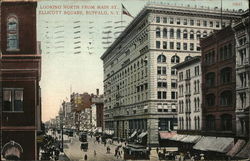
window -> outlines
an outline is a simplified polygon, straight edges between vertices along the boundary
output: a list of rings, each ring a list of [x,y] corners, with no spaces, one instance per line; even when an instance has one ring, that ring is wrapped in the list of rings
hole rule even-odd
[[[221,81],[222,85],[223,84],[231,82],[231,78],[232,74],[230,73],[232,73],[232,69],[229,67],[225,67],[227,68],[223,68],[220,73]]]
[[[166,67],[164,67],[158,66],[157,69],[157,74],[160,75],[166,75]]]
[[[187,50],[187,43],[183,43],[183,50]]]
[[[241,72],[243,73],[239,73],[240,82],[239,85],[241,87],[247,87],[248,85],[247,81],[248,83],[247,78],[247,73],[245,72]]]
[[[19,42],[18,41],[18,21],[16,16],[12,15],[8,17],[7,22],[7,50],[13,50],[18,49]]]
[[[190,43],[190,50],[193,51],[194,49],[194,43]]]
[[[163,49],[167,49],[167,41],[163,41]]]
[[[14,89],[10,88],[12,89],[5,88],[7,89],[3,89],[3,111],[15,112],[19,111],[23,111],[23,89]]]
[[[170,38],[174,38],[174,29],[170,29]]]
[[[190,25],[193,26],[194,24],[194,20],[192,19],[190,19]]]
[[[177,75],[177,69],[173,68],[171,70],[171,75]]]
[[[177,36],[176,34],[178,40],[179,39],[181,38],[181,30],[179,29],[177,29]]]
[[[182,81],[183,79],[183,72],[180,72],[179,75],[179,81]]]
[[[158,88],[167,88],[167,82],[158,82],[157,85]]]
[[[156,28],[156,38],[160,38],[161,37],[161,33],[160,28]]]
[[[188,38],[188,35],[187,30],[184,30],[183,33],[183,38],[186,39]]]
[[[163,30],[163,38],[167,38],[167,29],[165,27]]]
[[[156,48],[158,48],[159,49],[161,45],[161,42],[160,41],[156,41]]]
[[[196,66],[195,69],[195,76],[198,76],[199,74],[199,66]]]
[[[213,21],[210,21],[209,25],[210,23],[210,27],[213,27]]]
[[[201,36],[201,34],[199,30],[198,32],[197,30],[196,35],[197,40],[199,40]]]
[[[174,42],[170,42],[170,49],[174,49]]]
[[[187,25],[187,19],[184,19],[183,21],[183,25]]]
[[[207,32],[205,31],[204,30],[203,35],[204,38],[207,37]]]
[[[223,114],[222,116],[221,114],[221,130],[227,131],[231,131],[232,129],[232,115],[227,114]]]
[[[177,18],[176,21],[177,24],[180,25],[180,18]]]
[[[216,28],[219,28],[220,26],[220,24],[217,20],[216,22]]]
[[[215,104],[215,98],[214,94],[210,94],[206,95],[206,99],[205,97],[206,101],[206,105],[209,106],[214,106]]]
[[[178,42],[176,44],[176,49],[179,50],[181,49],[181,44],[182,43]]]
[[[163,23],[167,23],[167,17],[163,17]]]
[[[157,61],[159,63],[165,63],[166,61],[166,57],[162,54],[158,56]]]
[[[197,20],[196,23],[197,26],[200,26],[200,20]]]
[[[206,87],[214,87],[215,85],[215,73],[213,72],[209,72],[211,73],[207,73],[205,76],[205,83]]]
[[[160,17],[157,16],[156,19],[156,23],[160,23]]]
[[[232,101],[233,97],[232,96],[232,92],[228,90],[229,91],[223,91],[220,96],[220,104],[223,106],[228,106],[232,105]]]
[[[201,50],[200,46],[197,42],[196,46],[196,50],[199,51]]]
[[[179,63],[180,61],[180,60],[179,56],[175,55],[173,57],[172,55],[171,62],[172,63]]]
[[[160,99],[166,99],[167,98],[166,95],[167,97],[166,91],[158,91],[157,94],[157,98]]]
[[[170,24],[174,24],[174,19],[172,18],[170,18]]]
[[[215,130],[215,117],[212,115],[207,115],[206,118],[206,129],[209,130]]]
[[[171,99],[177,99],[177,92],[173,92],[172,90],[171,95]]]
[[[186,79],[190,79],[190,69],[189,69],[187,70],[186,71]]]
[[[203,26],[206,27],[207,27],[207,21],[205,19],[203,22]]]
[[[190,32],[190,39],[193,40],[194,38],[194,33],[192,29]]]
[[[239,92],[240,100],[240,106],[243,110],[246,106],[246,93],[244,92],[240,93]]]
[[[173,89],[177,88],[177,80],[176,79],[172,79],[171,82],[171,88],[175,88]]]

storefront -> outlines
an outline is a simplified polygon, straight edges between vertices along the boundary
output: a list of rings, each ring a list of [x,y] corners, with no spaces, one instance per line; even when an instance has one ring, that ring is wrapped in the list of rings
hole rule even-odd
[[[145,160],[149,160],[149,153],[150,155],[149,149],[148,149],[144,146],[132,144],[128,144],[125,148],[124,146],[124,159],[127,160],[131,159],[132,160],[140,160],[144,159]]]

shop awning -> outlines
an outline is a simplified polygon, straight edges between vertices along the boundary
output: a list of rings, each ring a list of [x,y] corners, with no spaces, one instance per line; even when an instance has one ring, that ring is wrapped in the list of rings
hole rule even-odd
[[[114,133],[114,131],[112,130],[105,130],[104,133],[108,135],[113,135]]]
[[[212,151],[224,153],[228,152],[233,146],[234,138],[217,137],[203,137],[192,147],[195,149],[205,151]]]
[[[160,131],[160,133],[159,131],[160,139],[164,139],[162,140],[168,139],[178,134],[175,132],[168,132]]]
[[[142,138],[146,136],[147,134],[147,132],[142,132],[138,137],[138,138]]]
[[[184,138],[188,136],[186,135],[177,134],[172,137],[168,139],[170,140],[175,141],[180,141]]]
[[[186,143],[196,143],[203,137],[199,135],[188,135],[181,140],[179,141]]]
[[[136,136],[137,132],[138,131],[134,131],[129,138],[130,139]]]
[[[241,139],[239,139],[235,144],[231,150],[226,154],[229,156],[234,157],[243,147],[246,143],[246,141]]]
[[[250,141],[248,141],[248,142],[243,148],[236,156],[237,157],[246,159],[250,157],[249,153],[250,151]]]

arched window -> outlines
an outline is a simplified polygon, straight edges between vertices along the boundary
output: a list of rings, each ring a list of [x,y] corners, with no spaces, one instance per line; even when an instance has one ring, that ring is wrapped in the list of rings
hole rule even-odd
[[[205,30],[203,33],[203,38],[207,37],[207,32]]]
[[[193,57],[189,56],[186,56],[185,59],[185,61],[189,60]]]
[[[173,57],[172,55],[171,62],[172,63],[179,63],[180,61],[180,60],[179,56],[175,55]]]
[[[165,63],[166,61],[166,57],[162,54],[158,56],[157,61],[159,63]]]
[[[178,28],[176,34],[177,32],[177,39],[180,39],[181,37],[181,30],[179,29]]]
[[[190,39],[193,40],[194,38],[194,33],[192,29],[190,32]]]
[[[232,91],[228,90],[227,91],[223,91],[220,96],[220,104],[223,106],[228,106],[232,105],[232,99],[233,99],[232,95]]]
[[[196,35],[197,40],[199,40],[201,36],[201,34],[199,30],[198,32],[197,30]]]
[[[165,27],[163,30],[163,38],[167,38],[167,29]]]
[[[215,130],[215,117],[212,115],[207,115],[206,118],[206,129],[209,130]]]
[[[221,129],[225,131],[231,131],[232,129],[232,115],[228,114],[225,114],[221,115]]]
[[[170,29],[170,38],[174,38],[174,29]]]
[[[227,68],[223,68],[220,73],[220,80],[222,84],[228,83],[231,82],[232,73],[232,69],[229,67],[225,67]]]
[[[18,20],[16,16],[14,15],[12,15],[7,18],[7,49],[11,50],[14,49],[18,49],[19,44],[18,35]]]
[[[209,106],[214,106],[215,104],[215,95],[213,94],[210,94],[206,95],[206,99],[205,97],[206,101],[206,105]]]
[[[209,72],[211,73],[207,73],[205,76],[205,83],[206,87],[213,87],[215,84],[215,73],[213,72]]]
[[[156,38],[157,38],[161,37],[161,33],[160,28],[156,28]]]
[[[183,33],[183,38],[186,39],[188,38],[188,35],[187,30],[184,30]]]
[[[198,115],[197,120],[197,130],[200,130],[200,119]]]
[[[195,125],[195,130],[197,130],[197,119],[195,115],[194,119]]]

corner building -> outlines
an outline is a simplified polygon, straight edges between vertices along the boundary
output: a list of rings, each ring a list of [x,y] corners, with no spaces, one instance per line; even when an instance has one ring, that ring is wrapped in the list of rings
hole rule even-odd
[[[200,56],[200,50],[199,39],[210,34],[215,30],[219,30],[221,27],[229,24],[231,20],[238,19],[239,13],[231,11],[223,11],[223,21],[221,24],[220,10],[214,10],[206,8],[195,8],[176,6],[149,4],[141,11],[114,42],[105,52],[102,56],[104,71],[104,113],[105,129],[114,131],[116,137],[128,139],[135,131],[137,135],[142,132],[147,132],[147,144],[151,146],[155,146],[159,145],[159,131],[177,130],[177,111],[176,107],[177,99],[177,76],[176,69],[172,69],[173,66],[180,62],[184,61],[187,56]]]
[[[1,71],[2,77],[1,81],[2,87],[2,95],[3,93],[1,108],[1,127],[2,136],[1,140],[2,154],[4,158],[12,160],[38,160],[37,141],[37,131],[40,130],[41,118],[41,99],[39,82],[41,77],[41,58],[40,51],[38,48],[36,29],[36,12],[37,2],[34,0],[21,0],[17,1],[3,0],[1,2],[1,49],[2,53],[1,66]]]

